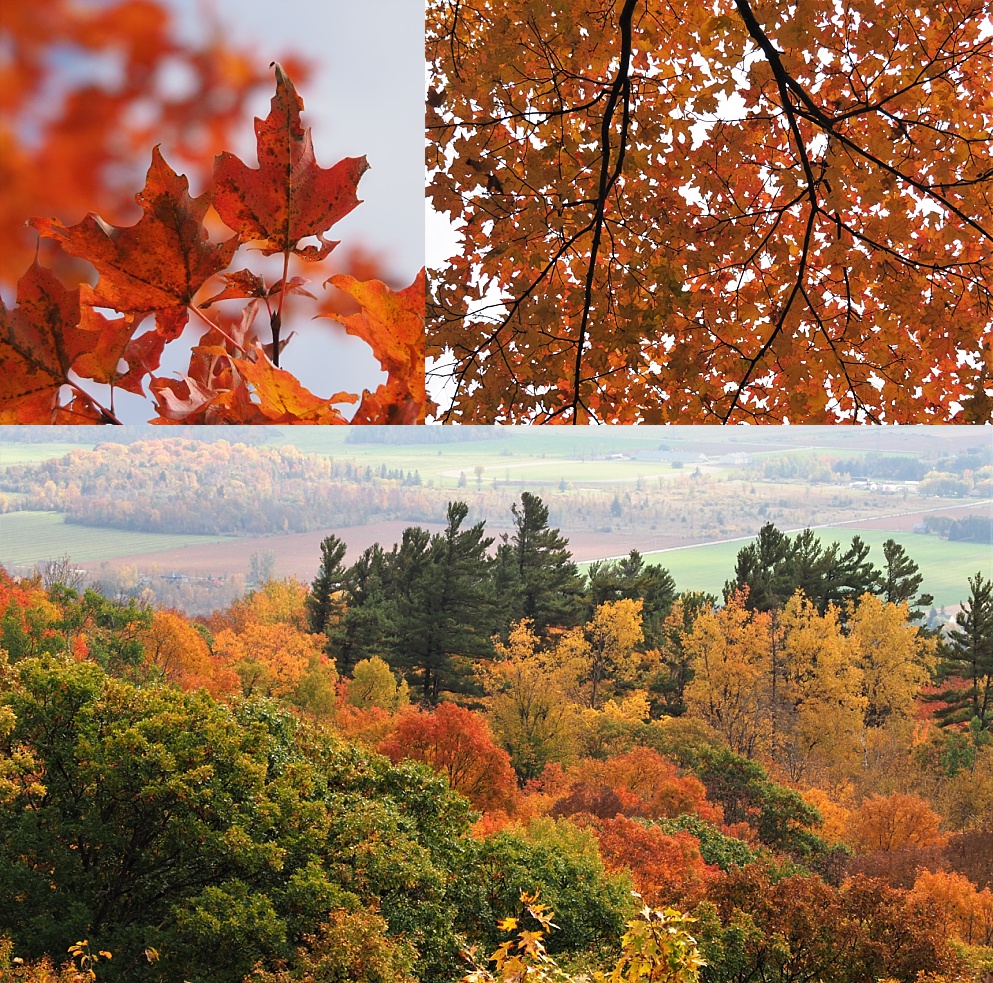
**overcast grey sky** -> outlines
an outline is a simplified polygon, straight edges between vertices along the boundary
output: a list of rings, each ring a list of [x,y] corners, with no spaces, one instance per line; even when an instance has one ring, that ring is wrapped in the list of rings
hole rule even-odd
[[[256,50],[262,69],[292,53],[305,57],[312,67],[311,79],[298,87],[305,104],[305,124],[312,127],[317,163],[326,167],[345,156],[367,156],[371,168],[362,178],[359,191],[363,204],[335,227],[333,237],[344,242],[357,237],[388,256],[398,277],[408,283],[424,263],[424,15],[421,0],[210,0],[230,42],[242,50]],[[203,0],[167,0],[181,18],[182,29],[195,40],[206,10]],[[230,149],[254,165],[255,137],[249,124],[240,145]],[[266,117],[273,91],[259,91],[251,108],[255,116]]]

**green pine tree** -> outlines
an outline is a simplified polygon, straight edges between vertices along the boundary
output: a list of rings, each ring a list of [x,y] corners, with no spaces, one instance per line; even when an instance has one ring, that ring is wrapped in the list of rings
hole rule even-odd
[[[978,720],[978,730],[988,731],[993,721],[993,580],[984,580],[980,572],[973,577],[969,578],[970,597],[956,616],[957,628],[950,630],[941,670],[943,678],[955,677],[968,682],[968,688],[953,687],[940,694],[940,698],[947,704],[947,708],[940,712],[941,723],[946,724]]]

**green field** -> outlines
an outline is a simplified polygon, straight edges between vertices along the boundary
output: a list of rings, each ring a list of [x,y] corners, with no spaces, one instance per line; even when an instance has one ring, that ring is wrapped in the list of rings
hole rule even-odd
[[[345,434],[307,431],[286,433],[287,428],[272,428],[272,439],[266,442],[276,446],[292,445],[302,452],[313,453],[376,468],[385,462],[388,467],[419,472],[422,482],[439,487],[457,487],[463,472],[468,487],[477,487],[476,467],[482,467],[481,484],[525,481],[556,486],[561,480],[577,486],[596,486],[661,477],[667,481],[690,476],[696,465],[688,461],[682,469],[673,469],[669,462],[605,459],[610,454],[657,449],[662,442],[674,451],[682,450],[695,457],[700,448],[682,433],[647,436],[630,435],[615,429],[606,430],[601,438],[592,441],[584,430],[582,439],[553,432],[520,428],[498,439],[444,444],[387,445],[374,443],[345,443]],[[727,468],[707,467],[708,474],[724,475]]]
[[[90,449],[97,444],[96,440],[92,445],[54,442],[32,443],[0,443],[0,467],[18,464],[33,464],[60,457],[74,450]]]
[[[824,544],[838,541],[843,552],[850,544],[852,536],[857,534],[871,547],[870,558],[879,568],[883,565],[882,543],[891,538],[904,547],[907,553],[918,565],[925,578],[921,590],[934,594],[936,606],[960,604],[969,594],[967,578],[980,571],[987,577],[993,575],[993,549],[988,545],[947,541],[932,535],[925,536],[913,533],[831,528],[816,531]],[[674,577],[678,590],[701,590],[720,595],[726,581],[732,578],[737,554],[747,541],[713,544],[644,554],[646,561],[666,567]]]
[[[67,524],[62,513],[26,511],[0,515],[0,563],[13,566],[29,566],[66,555],[78,562],[141,554],[191,545],[199,545],[226,540],[232,537],[195,535],[143,533]]]
[[[501,439],[442,444],[388,445],[372,443],[344,443],[343,435],[311,432],[298,434],[273,431],[273,444],[291,444],[301,451],[320,454],[374,468],[386,462],[388,467],[418,472],[423,482],[439,487],[457,487],[461,471],[465,473],[467,485],[474,487],[476,482],[475,467],[483,467],[482,483],[523,480],[534,482],[557,483],[561,481],[595,483],[657,473],[663,465],[645,462],[585,460],[594,454],[607,454],[617,451],[616,442],[598,442],[595,450],[579,441],[560,438],[551,441],[546,434],[516,431]],[[622,450],[659,446],[657,438],[630,446],[625,441]]]

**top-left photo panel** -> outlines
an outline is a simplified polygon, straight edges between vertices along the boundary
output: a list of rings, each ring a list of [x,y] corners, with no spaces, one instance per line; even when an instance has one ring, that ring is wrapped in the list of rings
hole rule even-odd
[[[424,387],[424,12],[409,0],[287,0],[64,0],[4,0],[0,23],[0,424],[420,424],[431,411]]]

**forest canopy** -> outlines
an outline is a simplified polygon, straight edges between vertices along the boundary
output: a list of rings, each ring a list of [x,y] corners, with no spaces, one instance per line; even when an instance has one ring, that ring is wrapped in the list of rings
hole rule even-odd
[[[441,419],[460,422],[681,423],[984,422],[991,417],[989,362],[993,120],[988,93],[993,43],[986,0],[945,3],[859,2],[664,4],[649,0],[514,0],[496,5],[431,0],[428,7],[429,199],[453,224],[462,246],[435,272],[429,310],[430,373],[447,388]]]
[[[6,979],[35,983],[64,978],[301,983],[506,983],[523,977],[560,983],[617,983],[665,966],[669,983],[792,983],[805,977],[830,983],[979,981],[993,966],[993,584],[977,572],[951,631],[935,633],[916,624],[920,574],[913,560],[892,543],[873,558],[856,535],[845,553],[808,532],[787,536],[770,524],[741,551],[722,598],[677,590],[669,573],[632,554],[579,571],[540,497],[524,491],[511,511],[513,529],[494,542],[461,501],[450,501],[443,531],[409,527],[391,550],[376,543],[347,565],[343,541],[327,535],[312,585],[268,577],[230,607],[201,618],[85,588],[69,559],[23,579],[0,570],[0,971]]]

